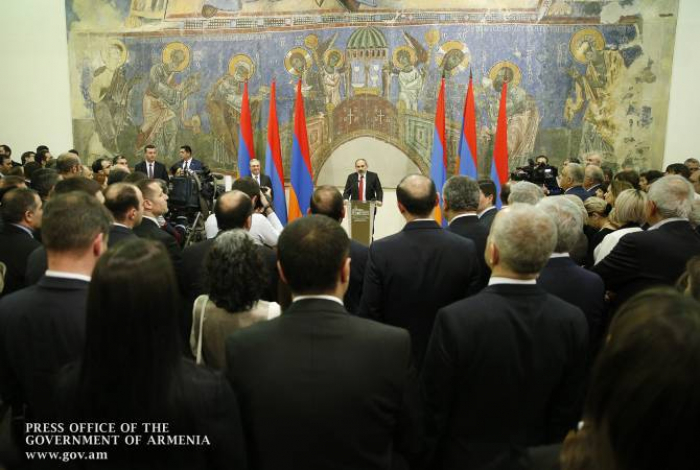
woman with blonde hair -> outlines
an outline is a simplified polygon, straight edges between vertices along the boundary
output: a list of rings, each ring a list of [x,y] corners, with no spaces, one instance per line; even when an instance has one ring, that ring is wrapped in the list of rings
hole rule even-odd
[[[642,231],[642,227],[647,221],[647,213],[648,197],[645,191],[632,189],[628,189],[623,191],[616,197],[615,206],[609,217],[609,222],[618,229],[606,235],[599,245],[594,250],[594,261],[596,265],[609,254],[614,248],[622,237],[629,233]]]

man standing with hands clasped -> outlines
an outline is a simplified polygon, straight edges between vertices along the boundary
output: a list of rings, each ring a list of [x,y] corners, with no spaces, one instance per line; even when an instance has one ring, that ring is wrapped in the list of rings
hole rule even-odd
[[[382,206],[383,194],[382,187],[377,174],[373,172],[368,171],[368,165],[365,159],[358,159],[355,163],[356,172],[349,174],[346,183],[343,198],[361,202],[368,201],[375,201],[377,207]]]

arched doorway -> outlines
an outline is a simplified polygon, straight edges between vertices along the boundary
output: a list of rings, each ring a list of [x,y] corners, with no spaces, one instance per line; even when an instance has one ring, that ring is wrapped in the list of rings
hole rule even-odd
[[[397,208],[396,201],[396,186],[405,175],[412,173],[420,173],[418,166],[403,152],[399,148],[384,141],[371,137],[358,137],[342,144],[335,148],[319,170],[315,185],[322,185],[326,184],[338,187],[342,192],[348,175],[354,171],[354,163],[359,157],[367,160],[370,170],[378,174],[384,190],[384,205],[378,211],[375,221],[375,239],[396,233],[402,228],[405,222]]]

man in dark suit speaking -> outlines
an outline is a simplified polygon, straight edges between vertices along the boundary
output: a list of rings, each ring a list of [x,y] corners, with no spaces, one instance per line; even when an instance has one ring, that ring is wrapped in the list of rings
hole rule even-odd
[[[203,171],[203,165],[201,161],[197,160],[192,157],[192,148],[188,145],[184,145],[180,147],[179,152],[182,160],[171,166],[170,171],[171,175],[177,175],[179,169],[181,174],[186,174],[186,172]]]
[[[169,179],[167,170],[164,164],[156,161],[157,153],[156,147],[152,145],[147,145],[144,150],[144,161],[141,162],[135,165],[135,171],[141,172],[147,175],[149,179],[161,179],[168,183]]]
[[[369,172],[367,161],[363,159],[358,159],[355,163],[356,172],[348,175],[343,196],[344,199],[350,199],[354,201],[375,201],[377,206],[381,206],[383,199],[383,190],[377,174],[373,172]]]

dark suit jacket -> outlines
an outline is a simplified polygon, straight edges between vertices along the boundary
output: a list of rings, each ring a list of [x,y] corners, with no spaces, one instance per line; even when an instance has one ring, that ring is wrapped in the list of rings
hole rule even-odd
[[[613,303],[616,307],[635,294],[650,287],[661,285],[673,286],[685,270],[687,261],[692,257],[700,254],[700,237],[686,220],[666,223],[657,229],[627,234],[623,236],[609,255],[591,269],[602,277],[607,289],[617,293]]]
[[[433,326],[434,319],[438,309],[478,291],[480,279],[479,265],[474,242],[442,229],[435,221],[415,221],[407,224],[401,232],[377,241],[370,245],[359,315],[410,330],[416,364],[420,367]]]
[[[586,190],[589,194],[589,196],[593,197],[596,196],[597,190],[601,188],[601,184],[597,184],[591,187]]]
[[[486,286],[490,277],[491,273],[485,259],[485,253],[486,243],[489,233],[489,229],[484,224],[480,223],[480,220],[476,214],[459,217],[455,219],[449,224],[448,229],[451,232],[473,241],[476,248],[476,252],[480,267],[480,289]]]
[[[537,284],[547,292],[581,309],[585,315],[588,325],[591,351],[595,351],[600,343],[605,328],[607,308],[605,302],[605,286],[600,276],[579,266],[570,257],[550,258],[537,280]]]
[[[133,231],[138,237],[159,241],[164,244],[172,260],[176,276],[181,280],[182,264],[182,251],[175,238],[162,229],[155,223],[151,220],[144,217],[140,225],[136,226]]]
[[[169,178],[167,170],[164,164],[163,164],[155,160],[153,169],[154,171],[154,179],[161,179],[165,181],[165,182],[169,182]],[[141,172],[148,175],[147,165],[145,161],[141,161],[135,165],[135,171]]]
[[[203,165],[201,161],[192,158],[189,163],[189,171],[199,171],[203,170]],[[176,173],[177,169],[180,169],[184,167],[184,160],[179,160],[181,161],[177,162],[170,167],[170,172],[173,176]],[[154,169],[155,171],[155,166]]]
[[[26,275],[25,280],[27,285],[33,285],[42,277],[48,268],[47,263],[47,254],[44,246],[38,246],[29,256],[27,262]],[[110,230],[108,240],[108,247],[112,247],[121,241],[132,237],[136,237],[132,230],[125,227],[117,226],[113,225]]]
[[[584,201],[590,197],[591,197],[591,194],[582,187],[584,186],[575,186],[568,189],[563,193],[577,196],[583,200],[581,201]]]
[[[498,210],[495,206],[482,214],[479,218],[479,222],[487,228],[487,233],[489,232],[494,219],[497,214]]]
[[[33,419],[49,416],[56,406],[52,401],[53,375],[64,365],[79,358],[83,351],[85,334],[85,314],[87,293],[89,283],[84,281],[44,276],[34,285],[3,298],[0,302],[0,388],[3,400],[16,407],[26,404],[31,408]]]
[[[383,201],[383,191],[377,174],[373,172],[368,171],[365,176],[365,191],[366,201],[370,201],[374,200],[379,201]],[[344,199],[351,199],[355,201],[359,200],[359,178],[357,172],[348,175],[343,195]]]
[[[580,403],[584,382],[588,343],[586,319],[581,310],[533,285],[490,285],[480,293],[441,309],[437,316],[421,379],[432,434],[429,441],[435,450],[433,469],[481,468],[509,446],[532,446],[560,442],[569,430],[575,427],[580,416]]]
[[[344,298],[344,306],[351,314],[357,314],[359,309],[362,293],[365,272],[365,268],[367,261],[369,248],[364,245],[354,240],[350,240],[350,247],[351,269],[349,287]]]
[[[5,277],[4,289],[0,296],[4,296],[20,289],[26,286],[26,281],[25,276],[27,269],[27,261],[31,253],[42,244],[22,229],[10,224],[5,224],[1,233],[0,231],[0,262],[4,263],[7,269]]]
[[[271,178],[267,175],[261,172],[259,176],[260,180],[260,181],[259,185],[262,187],[266,187],[270,188],[270,194],[273,199],[274,197],[274,190],[273,190]],[[251,173],[251,177],[255,179],[255,178]]]
[[[415,372],[411,364],[410,336],[404,331],[352,316],[337,302],[321,299],[308,299],[293,303],[282,316],[235,332],[226,340],[228,375],[239,401],[251,468],[260,470],[299,469],[390,469],[392,449],[406,455],[421,451],[422,421]]]

